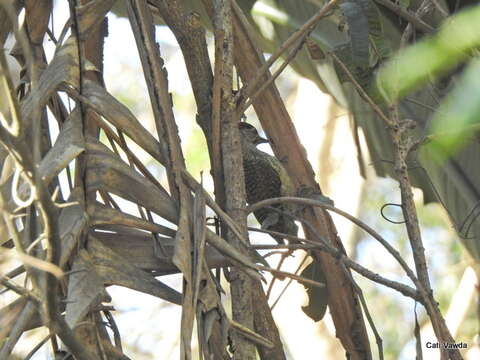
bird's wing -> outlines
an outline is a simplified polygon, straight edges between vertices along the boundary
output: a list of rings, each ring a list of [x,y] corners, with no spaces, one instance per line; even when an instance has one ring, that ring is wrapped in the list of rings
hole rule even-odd
[[[244,159],[245,184],[247,196],[247,203],[252,204],[267,199],[281,196],[281,180],[279,175],[275,168],[270,163],[266,157],[262,156],[259,156],[252,159]],[[267,217],[270,211],[267,209],[258,209],[254,214],[258,221],[262,224]]]

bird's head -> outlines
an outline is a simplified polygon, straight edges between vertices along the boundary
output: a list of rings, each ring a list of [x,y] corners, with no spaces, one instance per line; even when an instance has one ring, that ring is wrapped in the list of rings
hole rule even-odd
[[[253,126],[248,123],[244,122],[240,122],[238,126],[239,126],[240,133],[243,141],[250,143],[256,146],[262,143],[267,143],[270,142],[266,139],[261,137],[258,133],[257,129]]]

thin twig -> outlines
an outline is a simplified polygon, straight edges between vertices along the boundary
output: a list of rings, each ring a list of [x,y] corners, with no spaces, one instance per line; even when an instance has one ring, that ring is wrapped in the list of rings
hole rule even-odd
[[[428,105],[417,100],[412,98],[407,97],[403,99],[406,100],[404,101],[410,102],[416,105],[424,107],[424,108],[433,111],[437,111],[438,113],[438,108],[436,108],[432,106]]]
[[[416,360],[423,360],[422,344],[421,337],[421,330],[417,315],[417,304],[415,303],[414,309],[415,321],[415,325],[414,332],[416,343]]]
[[[246,247],[251,247],[246,237],[242,235],[240,230],[237,225],[237,224],[218,204],[208,193],[202,186],[201,188],[205,197],[206,204],[213,210],[235,235]],[[182,174],[187,186],[193,191],[200,185],[193,177],[189,172],[185,170]]]
[[[243,97],[249,97],[261,81],[263,81],[265,75],[273,63],[286,51],[298,41],[302,41],[304,39],[312,32],[319,21],[326,16],[339,0],[331,0],[326,4],[298,30],[291,35],[268,59],[257,72],[257,73],[253,80],[241,89],[235,96],[234,101],[236,104]]]
[[[327,286],[323,283],[318,282],[310,279],[287,272],[275,269],[260,265],[258,265],[259,269],[267,271],[278,277],[287,277],[297,281],[301,283],[306,284],[312,285],[316,287],[323,288]]]
[[[25,272],[25,267],[22,265],[19,266],[10,271],[7,274],[3,275],[7,278],[11,279],[15,277],[20,275]],[[65,276],[65,273],[64,274]]]
[[[445,18],[449,16],[449,14],[438,1],[439,0],[430,0],[435,6],[437,9],[441,14]]]
[[[244,96],[241,102],[237,107],[237,118],[243,115],[257,97],[269,86],[277,79],[286,67],[287,67],[304,45],[306,38],[301,38],[298,43],[290,52],[280,67],[269,77],[267,81],[263,83],[261,87],[256,90],[253,94],[248,96]]]
[[[382,360],[384,359],[383,346],[383,341],[376,327],[367,305],[362,289],[354,282],[352,275],[348,273],[355,290],[359,297],[362,308],[369,324],[374,334],[376,341],[378,349],[379,355],[379,359]]]
[[[4,89],[5,102],[10,104],[10,112],[11,122],[9,125],[3,115],[0,116],[0,125],[6,128],[13,136],[17,136],[21,133],[22,125],[20,119],[19,120],[20,110],[18,104],[15,97],[15,88],[12,79],[11,80],[8,64],[5,55],[4,51],[1,51],[0,56],[0,83],[2,83]]]
[[[355,271],[366,278],[374,282],[378,283],[395,290],[406,296],[410,297],[417,301],[422,301],[419,292],[408,286],[398,282],[385,278],[378,274],[373,272],[352,260],[341,251],[335,248],[318,234],[312,224],[304,219],[298,218],[294,219],[303,223],[312,233],[317,239],[316,241],[301,238],[290,235],[288,237],[281,233],[257,229],[257,231],[265,232],[275,236],[277,236],[313,245],[320,250],[328,253],[343,264],[345,266]],[[413,283],[419,283],[411,270],[407,267],[410,273],[414,278]],[[292,216],[286,213],[285,212],[283,216]],[[364,225],[368,227],[365,223]]]
[[[30,360],[41,347],[52,337],[52,334],[49,334],[36,345],[35,346],[26,356],[24,359],[25,360]]]
[[[266,294],[267,300],[270,298],[271,292],[278,276],[274,276],[277,275],[273,272],[272,271],[272,275],[274,275],[268,287]],[[283,264],[286,259],[286,257],[285,255],[289,253],[283,253],[279,262],[276,268],[277,271],[281,271],[280,270]]]
[[[7,288],[22,296],[24,296],[38,304],[42,303],[41,302],[41,299],[31,291],[10,281],[10,279],[9,279],[4,276],[0,277],[0,284],[1,284]]]
[[[430,318],[435,334],[440,342],[447,343],[453,343],[454,341],[439,309],[437,301],[434,299],[429,277],[424,248],[412,188],[410,181],[406,159],[412,146],[410,137],[405,137],[405,134],[410,127],[408,122],[400,120],[397,107],[393,105],[391,115],[393,125],[389,128],[391,137],[395,148],[395,164],[394,168],[400,188],[402,203],[402,210],[405,220],[405,224],[410,244],[418,278],[420,282],[421,286],[416,284],[417,289],[421,292],[423,303]],[[446,357],[450,356],[453,359],[462,359],[459,349],[452,349],[448,351],[444,348],[440,348],[441,354]]]
[[[415,14],[418,19],[422,18],[426,15],[432,10],[434,5],[432,1],[434,0],[424,0],[422,4],[420,5]],[[402,35],[400,42],[400,46],[401,48],[407,45],[408,42],[413,32],[414,27],[412,23],[409,23],[405,29]]]
[[[0,249],[0,254],[3,253],[8,257],[20,260],[26,265],[30,266],[49,273],[56,277],[57,279],[61,279],[63,276],[63,271],[59,266],[52,263],[24,253],[10,249]]]
[[[266,250],[278,249],[297,250],[308,250],[316,248],[320,248],[322,246],[314,245],[293,244],[279,244],[275,245],[251,245],[251,249]]]
[[[15,346],[19,340],[22,334],[27,328],[31,318],[36,312],[36,306],[39,303],[27,302],[15,320],[15,322],[12,327],[5,342],[4,342],[0,352],[0,359],[7,359],[12,352]]]
[[[274,346],[272,342],[266,338],[247,328],[239,323],[233,320],[229,320],[230,324],[234,330],[238,331],[243,336],[247,338],[251,341],[261,346],[263,346],[269,348],[273,348],[273,345]]]
[[[391,117],[387,117],[383,112],[368,95],[355,79],[349,70],[337,56],[332,53],[332,57],[336,60],[354,84],[360,95],[385,122],[388,127],[395,149],[395,170],[399,182],[402,199],[402,209],[406,223],[406,227],[418,276],[418,280],[407,266],[404,261],[396,258],[412,280],[421,296],[422,302],[432,322],[432,326],[439,341],[453,343],[454,341],[447,327],[444,319],[439,309],[438,304],[434,298],[430,284],[422,240],[410,181],[406,162],[406,158],[412,148],[415,144],[409,138],[404,136],[407,130],[411,129],[414,122],[410,120],[401,120],[398,114],[398,110],[396,106],[392,106]],[[451,349],[450,356],[454,359],[462,359],[458,349]],[[446,350],[441,348],[442,354],[446,354]]]
[[[385,114],[381,109],[371,98],[365,91],[361,85],[360,85],[346,65],[343,62],[334,52],[329,53],[332,57],[339,65],[352,82],[362,98],[368,103],[381,119],[385,122],[387,126],[393,126],[392,122]]]
[[[110,328],[112,329],[114,340],[115,345],[118,350],[122,353],[123,353],[121,339],[120,333],[115,321],[115,320],[110,311],[111,310],[103,309],[103,312],[108,322]]]
[[[373,0],[376,2],[384,6],[392,11],[407,21],[411,23],[418,29],[425,33],[431,33],[435,31],[433,27],[423,21],[409,11],[402,8],[401,6],[390,0]]]
[[[274,198],[261,201],[249,206],[246,210],[249,213],[253,212],[261,208],[284,202],[291,202],[306,205],[320,207],[334,212],[346,218],[364,230],[375,239],[380,242],[385,249],[397,260],[408,276],[414,283],[418,283],[418,280],[396,249],[391,246],[381,235],[369,226],[357,218],[333,206],[317,200],[293,197],[280,197],[278,198]]]
[[[290,278],[288,282],[282,290],[275,301],[273,303],[271,306],[271,311],[273,311],[273,310],[284,294],[290,285],[293,281],[294,280]],[[308,255],[306,254],[305,254],[302,260],[299,264],[297,268],[294,273],[297,274],[299,274],[298,273],[307,259],[308,259]]]

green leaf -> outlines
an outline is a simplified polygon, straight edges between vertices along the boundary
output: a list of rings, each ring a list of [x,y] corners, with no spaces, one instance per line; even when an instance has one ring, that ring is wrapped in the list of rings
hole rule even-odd
[[[326,312],[328,301],[328,292],[326,287],[321,287],[305,284],[304,285],[306,289],[309,300],[309,304],[307,306],[303,306],[302,309],[306,315],[316,322],[321,320],[324,316]],[[323,272],[318,262],[314,261],[305,268],[300,275],[305,278],[326,284],[326,280]]]
[[[467,58],[472,50],[480,46],[480,7],[476,6],[462,12],[446,21],[439,32],[434,36],[406,49],[400,53],[395,58],[388,62],[386,66],[380,70],[377,79],[378,90],[388,102],[394,102],[428,82],[434,77],[440,76]]]
[[[472,126],[480,124],[480,101],[479,97],[480,91],[480,60],[477,59],[472,61],[458,82],[454,89],[443,102],[434,116],[432,122],[433,133],[439,135],[435,137],[435,144],[441,145],[450,154],[458,150],[461,146],[466,144],[465,139],[470,137],[474,134]]]

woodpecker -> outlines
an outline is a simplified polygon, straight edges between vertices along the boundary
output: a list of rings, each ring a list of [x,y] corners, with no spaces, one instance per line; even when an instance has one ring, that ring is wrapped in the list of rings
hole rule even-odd
[[[264,143],[268,143],[268,140],[261,137],[254,126],[244,122],[240,122],[239,127],[241,138],[247,203],[252,204],[266,199],[285,196],[295,196],[295,189],[291,180],[282,164],[277,158],[257,149],[257,145]],[[286,216],[269,208],[263,208],[254,212],[255,217],[261,225],[262,229],[274,231],[296,236],[298,232],[298,228],[291,217]],[[294,215],[296,207],[292,204],[281,204],[272,206],[282,212],[289,214]],[[280,244],[284,244],[284,238],[273,236],[276,241]]]

